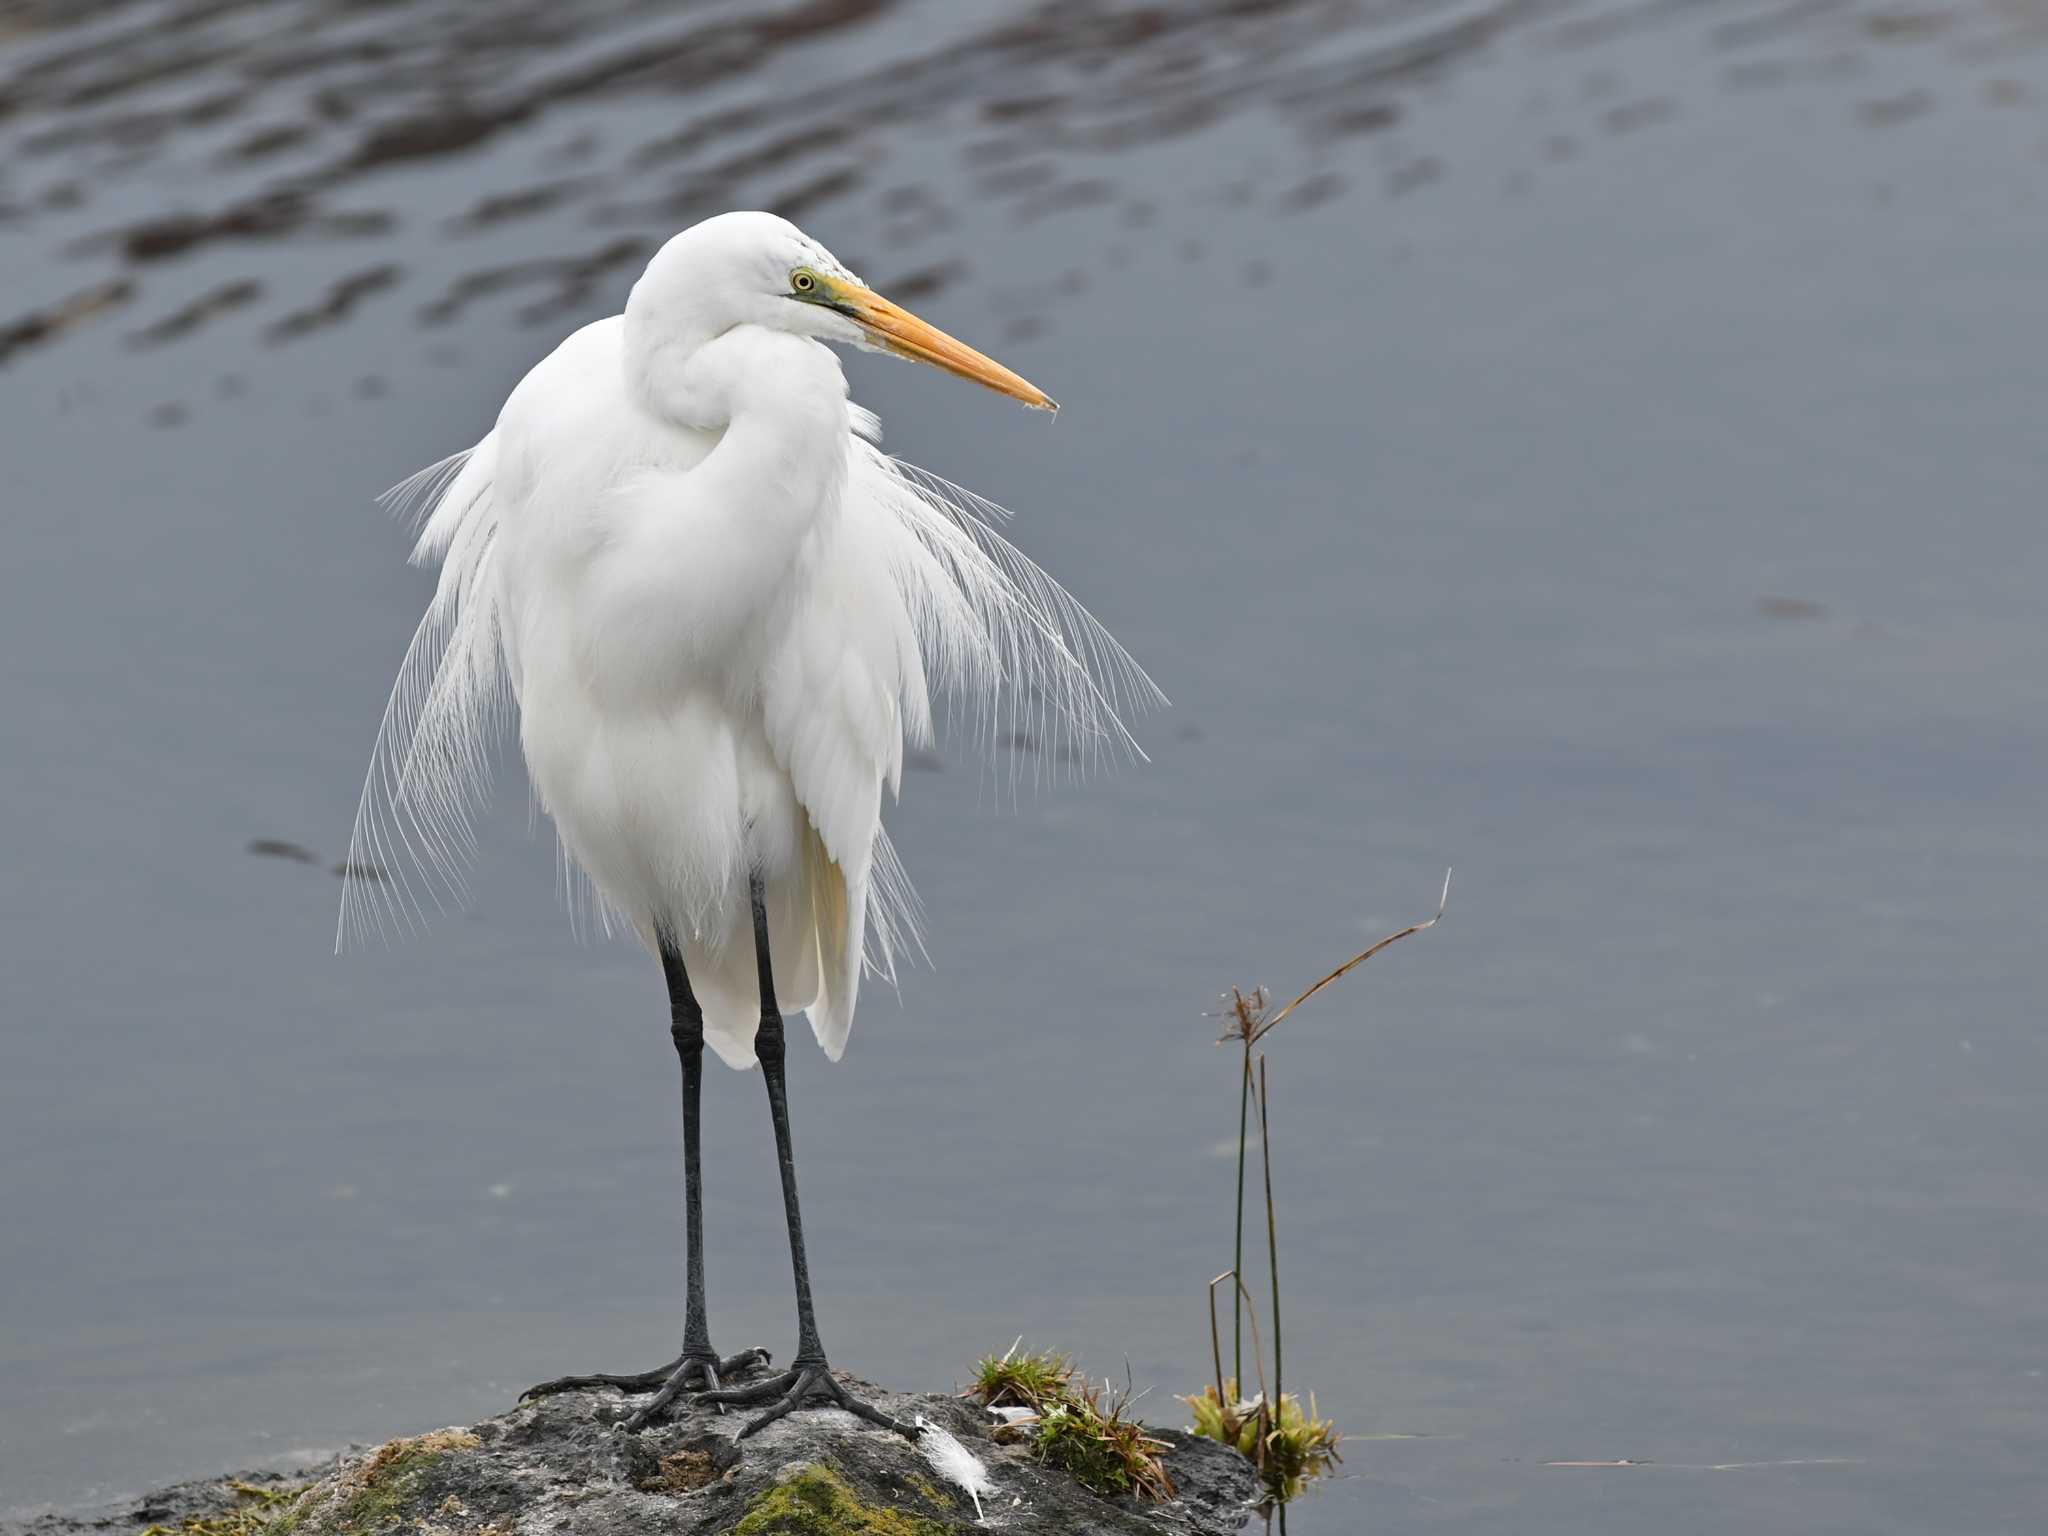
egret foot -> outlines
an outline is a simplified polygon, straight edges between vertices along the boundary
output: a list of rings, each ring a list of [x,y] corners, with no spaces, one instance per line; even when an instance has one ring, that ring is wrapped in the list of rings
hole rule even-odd
[[[721,1405],[748,1406],[772,1403],[766,1412],[753,1419],[740,1431],[739,1439],[745,1439],[791,1413],[807,1407],[837,1406],[879,1427],[916,1441],[914,1429],[854,1396],[836,1378],[822,1359],[811,1363],[802,1363],[780,1374],[754,1384],[704,1393],[700,1401]]]
[[[637,1430],[663,1410],[683,1391],[706,1392],[718,1390],[726,1380],[771,1363],[769,1350],[752,1348],[721,1360],[711,1356],[685,1355],[666,1365],[646,1372],[625,1374],[599,1373],[566,1376],[535,1385],[521,1394],[521,1401],[571,1391],[611,1388],[628,1393],[657,1391],[655,1400],[636,1412],[627,1427]]]

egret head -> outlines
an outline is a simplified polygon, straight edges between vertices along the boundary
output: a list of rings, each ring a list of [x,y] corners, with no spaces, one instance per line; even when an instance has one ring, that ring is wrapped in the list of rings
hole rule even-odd
[[[1057,411],[1057,403],[1019,375],[870,290],[831,253],[784,218],[762,212],[732,212],[708,219],[672,237],[657,253],[634,288],[627,307],[629,323],[659,327],[696,345],[746,323],[890,354],[931,365],[1041,409]]]

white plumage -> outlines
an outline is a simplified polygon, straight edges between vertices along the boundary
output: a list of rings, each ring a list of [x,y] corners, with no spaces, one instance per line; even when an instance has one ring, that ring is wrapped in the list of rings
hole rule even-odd
[[[1031,743],[1052,766],[1136,750],[1119,715],[1159,697],[1136,663],[1054,582],[999,535],[999,509],[878,451],[875,418],[851,403],[832,340],[899,351],[1049,406],[1029,384],[883,302],[795,227],[766,214],[729,214],[671,239],[636,285],[624,313],[579,329],[523,379],[482,441],[390,493],[425,516],[413,559],[442,565],[438,589],[404,662],[382,724],[352,842],[340,937],[414,922],[428,904],[458,898],[501,728],[514,721],[534,792],[610,916],[681,949],[712,1046],[733,1067],[750,1065],[760,1006],[748,895],[749,869],[763,874],[776,996],[785,1009],[804,1008],[827,1055],[843,1053],[865,964],[887,978],[915,930],[915,902],[881,825],[882,791],[898,792],[905,751],[932,738],[934,696],[953,702],[985,743]]]

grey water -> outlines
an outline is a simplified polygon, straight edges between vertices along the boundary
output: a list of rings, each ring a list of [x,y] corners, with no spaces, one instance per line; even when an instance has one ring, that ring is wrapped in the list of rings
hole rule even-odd
[[[897,1386],[946,1384],[1019,1335],[1137,1388],[1162,1423],[1210,1374],[1204,1284],[1228,1265],[1235,1068],[1210,1014],[1233,983],[1290,995],[1368,941],[1427,913],[1455,863],[1449,916],[1308,1004],[1269,1040],[1288,1379],[1346,1431],[1344,1474],[1293,1512],[1297,1532],[2023,1532],[2048,1516],[2048,982],[2040,959],[2048,813],[2041,416],[2048,407],[2048,32],[2036,10],[1993,3],[1054,4],[514,5],[165,2],[9,10],[0,44],[0,452],[7,474],[0,556],[0,1510],[17,1515],[494,1413],[534,1379],[665,1359],[681,1316],[678,1109],[658,973],[635,947],[570,932],[551,838],[506,765],[467,907],[392,948],[333,955],[339,861],[383,697],[430,586],[372,496],[482,432],[519,374],[575,324],[615,310],[645,254],[670,230],[729,205],[785,209],[870,279],[1057,394],[1057,421],[883,358],[848,364],[895,451],[1012,506],[1018,540],[1112,627],[1174,701],[1138,727],[1150,761],[1082,784],[1016,785],[956,740],[907,781],[889,822],[926,901],[932,967],[867,995],[845,1063],[793,1056],[794,1122],[824,1334],[838,1364]],[[759,1084],[719,1070],[706,1095],[710,1305],[721,1346],[791,1347],[786,1250]]]

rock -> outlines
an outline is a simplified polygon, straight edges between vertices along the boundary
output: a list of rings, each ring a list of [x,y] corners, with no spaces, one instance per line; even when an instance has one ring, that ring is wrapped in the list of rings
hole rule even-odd
[[[942,1482],[915,1445],[833,1408],[795,1414],[740,1443],[745,1414],[693,1410],[630,1436],[620,1426],[634,1402],[614,1392],[575,1392],[530,1402],[466,1429],[444,1429],[350,1454],[298,1478],[269,1474],[186,1484],[89,1516],[48,1516],[8,1529],[9,1536],[131,1536],[156,1526],[159,1536],[648,1536],[939,1536],[987,1529],[1031,1536],[1232,1536],[1248,1521],[1255,1478],[1247,1461],[1221,1445],[1169,1430],[1156,1431],[1179,1496],[1165,1505],[1096,1496],[1056,1469],[1038,1465],[1023,1444],[997,1444],[979,1407],[954,1396],[898,1394],[850,1383],[891,1414],[909,1423],[920,1415],[950,1431],[985,1464],[995,1489],[980,1524],[966,1492]]]

